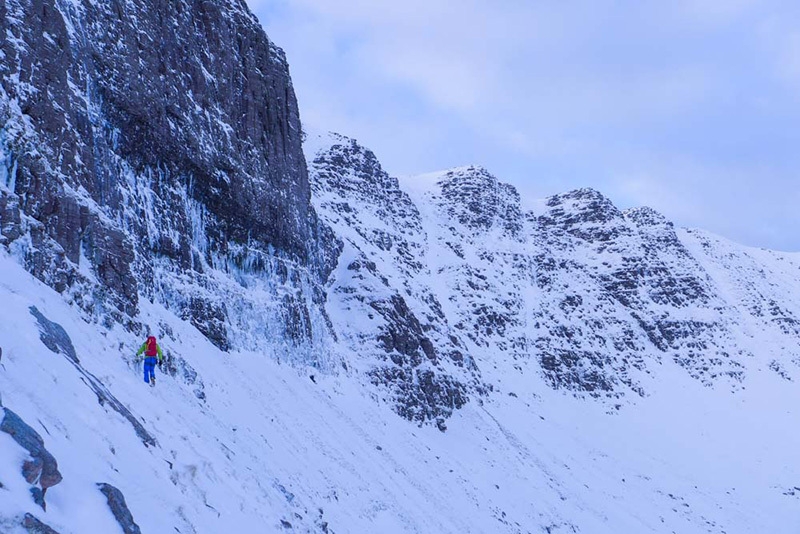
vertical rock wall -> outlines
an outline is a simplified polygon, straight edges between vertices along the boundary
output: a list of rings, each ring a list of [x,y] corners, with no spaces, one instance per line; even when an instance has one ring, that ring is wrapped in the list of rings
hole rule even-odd
[[[30,271],[94,315],[134,326],[140,298],[161,301],[189,320],[221,347],[258,345],[266,335],[301,343],[324,336],[323,283],[336,260],[337,248],[328,231],[320,225],[311,205],[299,115],[285,56],[268,38],[242,1],[149,0],[94,2],[47,0],[8,0],[1,5],[0,83],[0,242],[17,255]]]

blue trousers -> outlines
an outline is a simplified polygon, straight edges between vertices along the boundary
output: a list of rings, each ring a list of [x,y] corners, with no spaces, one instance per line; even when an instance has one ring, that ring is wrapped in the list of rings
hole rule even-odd
[[[157,357],[145,357],[144,362],[144,381],[148,383],[150,382],[150,376],[155,377],[155,368],[157,361]]]

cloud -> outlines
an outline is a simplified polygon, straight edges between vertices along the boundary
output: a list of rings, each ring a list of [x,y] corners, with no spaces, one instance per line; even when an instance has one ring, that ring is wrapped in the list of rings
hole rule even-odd
[[[684,0],[677,3],[680,13],[691,21],[714,25],[727,24],[741,17],[746,16],[754,11],[759,4],[759,0]]]
[[[800,250],[800,237],[787,230],[780,235],[759,229],[779,214],[790,214],[787,190],[794,188],[799,165],[797,121],[800,117],[800,34],[793,28],[799,10],[791,2],[743,0],[678,0],[674,2],[621,2],[610,0],[551,2],[468,0],[406,0],[402,2],[355,0],[249,0],[271,37],[287,51],[305,123],[355,136],[374,149],[391,173],[409,174],[469,163],[480,163],[532,194],[549,194],[589,184],[624,202],[657,203],[680,223],[724,230],[736,240]],[[759,200],[745,210],[729,192],[731,183],[737,193]],[[621,187],[621,176],[639,176],[643,186]],[[703,208],[685,209],[687,198],[706,202]],[[733,213],[743,213],[740,225],[725,220]],[[681,172],[669,172],[677,161]]]
[[[787,239],[787,233],[800,224],[800,213],[796,208],[800,198],[795,179],[784,175],[774,169],[752,169],[736,170],[698,167],[694,163],[672,161],[663,166],[652,163],[637,174],[617,175],[609,191],[624,206],[649,205],[684,226],[701,228],[730,237],[746,245],[784,250],[796,250]],[[753,176],[766,177],[765,187],[753,188]]]

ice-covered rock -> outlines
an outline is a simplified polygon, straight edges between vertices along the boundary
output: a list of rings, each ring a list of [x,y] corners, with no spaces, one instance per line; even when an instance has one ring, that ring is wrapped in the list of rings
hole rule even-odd
[[[25,528],[28,534],[59,534],[58,532],[47,525],[31,514],[26,512],[22,522],[22,527]]]
[[[9,0],[0,13],[4,35],[0,45],[0,242],[16,255],[30,271],[101,321],[120,322],[135,330],[142,328],[136,320],[142,298],[164,303],[191,322],[220,348],[268,346],[265,338],[278,337],[302,348],[325,337],[326,320],[320,313],[324,282],[336,260],[337,246],[312,209],[298,111],[285,56],[267,37],[245,5],[237,1],[204,3],[183,1],[169,5],[143,0],[120,4]],[[311,359],[311,350],[297,352]]]
[[[48,488],[55,486],[62,481],[62,476],[58,469],[58,464],[55,458],[45,447],[44,441],[40,435],[14,412],[7,408],[3,408],[3,418],[0,424],[0,430],[11,436],[21,447],[27,451],[30,457],[23,464],[21,470],[23,476],[28,483],[38,485],[41,491],[36,493],[42,501],[38,503],[44,508],[44,495]]]
[[[141,530],[135,522],[131,513],[127,505],[123,494],[119,489],[107,483],[97,483],[99,489],[107,499],[107,503],[114,517],[121,527],[124,534],[141,534]]]
[[[648,394],[647,384],[669,358],[706,386],[740,387],[753,346],[737,334],[750,319],[736,312],[741,304],[723,289],[727,284],[712,274],[704,257],[693,252],[671,222],[650,207],[621,210],[595,189],[581,189],[547,198],[537,212],[524,211],[518,192],[480,167],[465,167],[397,181],[385,173],[373,153],[353,140],[334,134],[313,140],[314,153],[309,155],[314,202],[320,215],[345,244],[346,269],[336,270],[327,305],[336,331],[359,354],[378,345],[397,368],[445,361],[467,364],[437,368],[437,381],[450,377],[463,385],[463,395],[481,395],[501,385],[496,378],[512,370],[542,379],[546,386],[613,400]],[[772,305],[787,335],[796,323],[789,307]],[[383,374],[383,383],[403,383],[405,376],[396,370]],[[427,348],[420,335],[398,335],[399,329],[406,333],[422,331],[432,344]],[[777,361],[763,368],[779,368]],[[399,319],[413,314],[413,321]]]

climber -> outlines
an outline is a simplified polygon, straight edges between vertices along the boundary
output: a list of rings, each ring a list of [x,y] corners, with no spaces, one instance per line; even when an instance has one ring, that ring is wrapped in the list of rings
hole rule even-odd
[[[157,362],[160,367],[163,362],[163,354],[161,349],[156,340],[155,336],[150,335],[136,353],[137,358],[144,353],[144,381],[150,384],[152,388],[155,385],[155,367]]]

